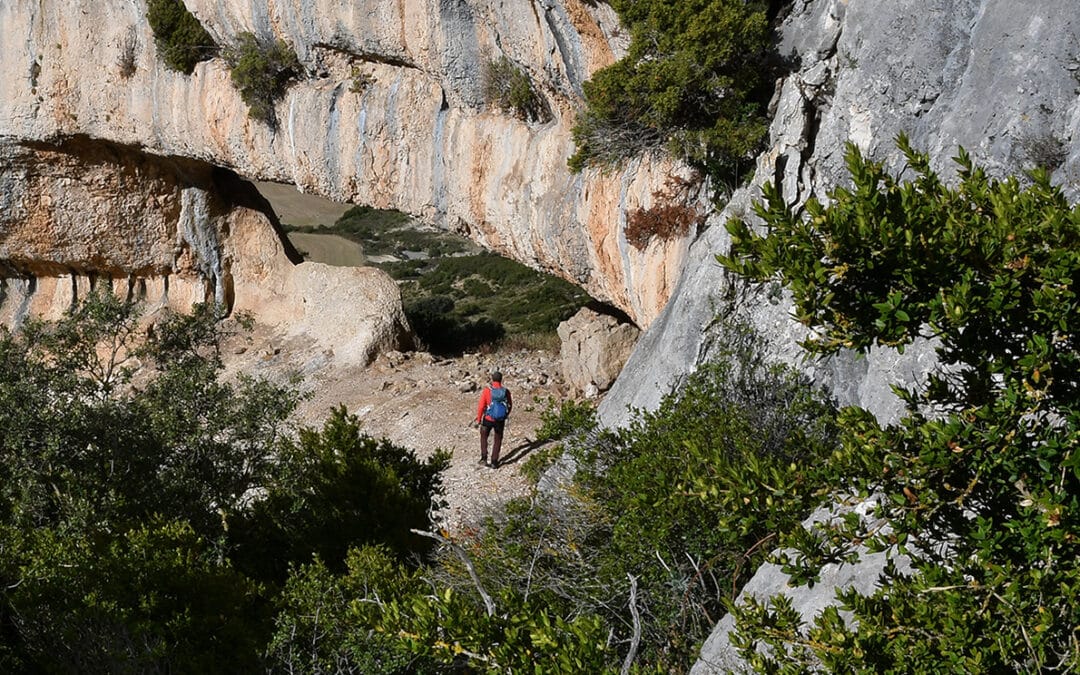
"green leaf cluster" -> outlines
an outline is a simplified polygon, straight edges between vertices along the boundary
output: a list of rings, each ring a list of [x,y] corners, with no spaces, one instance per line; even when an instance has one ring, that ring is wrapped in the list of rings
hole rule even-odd
[[[611,4],[631,36],[627,56],[595,73],[584,85],[587,108],[577,121],[573,133],[578,152],[569,160],[571,169],[616,164],[640,152],[663,147],[713,176],[732,177],[757,149],[767,130],[766,106],[776,70],[767,2],[735,0],[647,0],[616,0]]]
[[[933,338],[940,364],[919,387],[896,391],[908,404],[908,415],[897,424],[883,427],[865,411],[850,410],[843,417],[843,448],[833,458],[830,483],[853,485],[857,494],[880,496],[879,506],[869,522],[856,517],[790,539],[797,552],[788,562],[804,579],[813,580],[821,563],[850,554],[855,543],[908,554],[915,568],[909,574],[890,567],[877,594],[840,593],[841,608],[852,613],[858,624],[846,624],[831,610],[802,631],[791,608],[781,603],[769,608],[752,604],[741,612],[743,650],[763,672],[776,672],[784,661],[834,671],[979,672],[1070,670],[1080,665],[1077,636],[1080,577],[1080,463],[1074,450],[1080,440],[1076,328],[1080,321],[1074,281],[1080,271],[1080,209],[1070,206],[1043,170],[1034,171],[1026,179],[991,179],[960,150],[956,187],[948,187],[902,136],[897,140],[912,178],[900,181],[850,146],[847,155],[853,186],[832,191],[826,204],[808,202],[805,215],[793,212],[770,186],[757,212],[768,228],[762,236],[738,220],[729,224],[734,246],[722,263],[759,281],[779,279],[792,291],[797,316],[816,332],[806,346],[817,354],[882,345],[901,350],[918,338]],[[768,658],[756,648],[767,643],[783,658]]]
[[[250,117],[272,127],[276,125],[275,104],[285,93],[292,82],[302,74],[302,67],[294,51],[283,40],[261,41],[251,32],[243,32],[238,35],[235,43],[225,51],[225,57],[230,66],[232,83],[239,92],[243,101],[248,105]]]
[[[154,34],[156,45],[163,61],[169,68],[185,74],[191,74],[198,62],[212,58],[218,51],[217,45],[201,24],[187,9],[183,0],[147,0],[147,19]]]

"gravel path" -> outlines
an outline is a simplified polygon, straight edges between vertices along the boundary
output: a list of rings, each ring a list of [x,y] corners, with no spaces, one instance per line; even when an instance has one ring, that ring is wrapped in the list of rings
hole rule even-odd
[[[291,369],[303,374],[302,388],[312,395],[296,412],[300,423],[318,427],[334,407],[341,404],[360,418],[367,434],[387,438],[425,458],[440,448],[452,451],[451,465],[443,476],[448,507],[441,512],[442,526],[456,534],[481,522],[487,509],[517,496],[527,495],[532,488],[520,473],[521,464],[538,446],[533,440],[549,396],[561,401],[565,389],[559,370],[558,355],[541,351],[513,351],[487,355],[469,354],[459,358],[441,359],[426,353],[389,352],[367,367],[337,365],[331,354],[313,352],[303,341],[278,339],[266,328],[258,328],[254,334],[226,345],[227,370],[279,378]],[[486,385],[488,372],[499,369],[514,399],[514,412],[506,427],[500,468],[493,470],[479,464],[479,431],[471,427],[482,387]]]

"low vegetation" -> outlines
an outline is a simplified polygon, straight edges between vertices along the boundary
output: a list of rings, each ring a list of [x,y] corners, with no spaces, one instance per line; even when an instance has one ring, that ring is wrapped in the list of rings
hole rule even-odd
[[[410,216],[400,211],[389,209],[380,209],[358,204],[347,211],[330,226],[287,227],[288,231],[311,233],[336,234],[361,244],[366,257],[388,256],[419,259],[438,258],[470,252],[476,253],[480,249],[464,238],[437,231],[420,229]]]
[[[345,213],[331,228],[291,228],[295,231],[335,233],[361,243],[366,257],[395,256],[396,260],[374,263],[400,282],[407,316],[424,347],[436,353],[450,354],[512,342],[547,343],[543,336],[552,336],[557,326],[590,301],[588,295],[568,282],[533,270],[512,260],[484,252],[463,237],[443,232],[419,230],[407,215],[397,211],[356,206]]]
[[[503,325],[508,334],[550,333],[589,301],[587,294],[564,280],[538,272],[516,262],[494,254],[483,254],[445,258],[413,280],[403,282],[403,296],[407,306],[431,297],[443,297],[452,300],[453,308],[446,313],[459,319],[486,318]]]
[[[214,57],[218,51],[218,46],[202,25],[187,9],[183,0],[147,0],[147,19],[154,34],[159,56],[167,67],[185,74],[191,74],[197,63]]]
[[[484,87],[484,95],[488,102],[503,111],[512,114],[525,122],[545,122],[551,119],[551,114],[543,97],[536,89],[528,75],[504,55],[497,59],[489,61],[485,72]]]
[[[516,501],[478,532],[443,539],[438,562],[418,576],[369,552],[360,553],[344,575],[334,575],[317,564],[296,579],[299,601],[278,622],[312,649],[296,655],[300,662],[338,663],[348,671],[381,662],[388,672],[409,672],[405,663],[424,672],[617,672],[626,661],[638,672],[684,672],[732,593],[762,559],[776,532],[793,526],[820,500],[814,468],[836,449],[831,404],[790,370],[767,366],[750,341],[735,341],[749,350],[732,352],[696,373],[654,413],[642,413],[630,428],[616,433],[597,429],[591,409],[568,402],[546,413],[545,436],[566,439],[558,452],[571,452],[579,465],[571,489],[557,500],[537,496]],[[331,598],[315,614],[309,598]]]
[[[136,309],[109,295],[93,295],[58,322],[29,322],[16,336],[0,329],[0,588],[0,670],[7,672],[253,672],[261,669],[285,582],[295,568],[316,560],[339,573],[347,568],[346,551],[354,546],[375,545],[394,561],[422,560],[433,544],[409,531],[430,529],[429,507],[441,493],[441,472],[449,459],[443,452],[422,463],[409,451],[361,434],[357,420],[338,409],[321,429],[303,429],[295,436],[286,419],[298,400],[296,387],[243,377],[228,382],[221,378],[220,344],[223,337],[216,313],[204,305],[191,316],[167,316],[155,322],[148,341]]]

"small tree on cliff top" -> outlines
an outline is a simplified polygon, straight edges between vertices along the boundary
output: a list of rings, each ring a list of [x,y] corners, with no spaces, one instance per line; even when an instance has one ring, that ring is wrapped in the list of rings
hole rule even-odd
[[[777,61],[773,54],[768,2],[737,0],[613,0],[612,5],[632,36],[628,53],[623,59],[595,73],[583,86],[587,107],[576,123],[573,133],[577,150],[568,163],[575,172],[587,166],[609,166],[643,151],[664,148],[716,177],[731,178],[756,149],[767,131],[766,103],[771,93]]]

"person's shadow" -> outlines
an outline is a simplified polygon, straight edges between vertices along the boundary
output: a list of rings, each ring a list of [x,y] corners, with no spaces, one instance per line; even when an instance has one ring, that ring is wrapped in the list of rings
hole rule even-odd
[[[499,460],[499,465],[516,463],[524,458],[532,451],[546,445],[549,441],[543,441],[531,440],[526,438],[525,441],[510,449],[510,451],[502,455]]]

